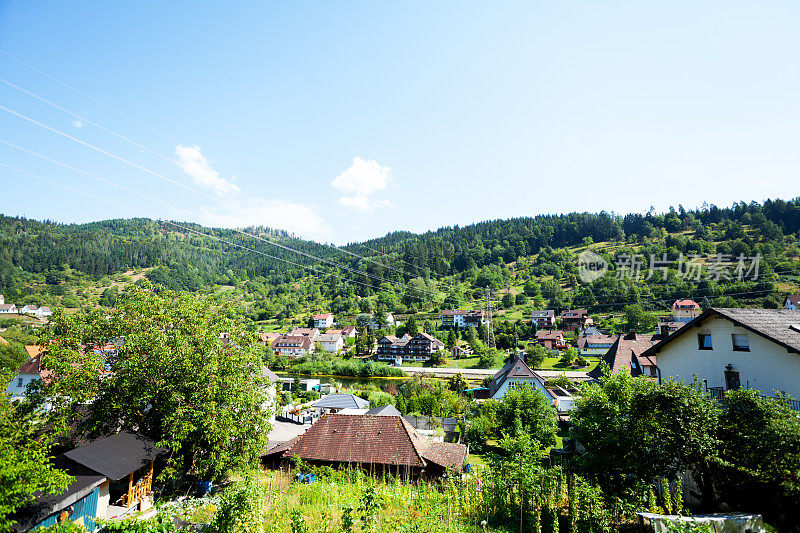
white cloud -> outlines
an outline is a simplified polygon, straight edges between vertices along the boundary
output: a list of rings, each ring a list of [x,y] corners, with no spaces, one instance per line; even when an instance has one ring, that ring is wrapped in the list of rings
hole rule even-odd
[[[369,160],[356,156],[351,166],[335,178],[331,183],[333,187],[340,190],[344,195],[340,197],[340,202],[344,205],[362,211],[369,211],[381,206],[391,206],[392,204],[386,200],[375,199],[371,197],[374,193],[385,190],[393,178],[390,167],[380,165],[376,160]]]
[[[178,164],[185,172],[191,176],[195,184],[204,187],[212,189],[218,196],[223,197],[239,191],[239,187],[226,179],[219,176],[218,172],[213,169],[206,158],[203,155],[199,146],[188,146],[178,145],[175,149],[175,153],[178,157]]]
[[[73,126],[77,128],[81,128],[85,125],[84,124],[83,120],[79,119],[77,119],[72,121]]]
[[[254,198],[232,198],[221,201],[219,205],[214,207],[204,206],[200,208],[202,223],[211,226],[231,228],[242,228],[250,226],[266,226],[276,229],[282,229],[304,237],[316,239],[323,239],[329,237],[330,229],[314,207],[296,203],[289,200]]]

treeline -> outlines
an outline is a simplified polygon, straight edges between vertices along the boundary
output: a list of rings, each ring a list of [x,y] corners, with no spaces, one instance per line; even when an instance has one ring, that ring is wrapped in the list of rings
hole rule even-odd
[[[231,230],[208,228],[181,222],[186,229],[147,219],[110,220],[88,224],[63,224],[0,216],[0,291],[9,302],[77,306],[82,296],[71,292],[79,281],[96,281],[130,270],[147,269],[146,277],[170,289],[194,291],[223,285],[234,287],[241,300],[254,302],[244,313],[254,320],[295,318],[300,313],[326,310],[342,316],[373,312],[414,313],[477,305],[486,286],[499,290],[524,284],[524,293],[502,307],[623,309],[629,303],[640,303],[648,309],[664,308],[670,298],[707,297],[711,304],[730,306],[742,304],[778,306],[778,282],[789,281],[800,285],[800,234],[800,198],[789,201],[742,202],[725,209],[713,205],[690,211],[680,206],[665,213],[649,212],[645,214],[575,213],[486,221],[462,227],[448,227],[418,235],[402,231],[344,248],[349,254],[328,245],[303,240],[280,231],[262,227],[246,229],[258,239]],[[581,249],[599,242],[607,243],[599,249],[611,265],[620,254],[638,254],[642,257],[715,256],[762,256],[758,280],[717,279],[686,279],[673,267],[666,278],[632,279],[611,275],[585,285],[578,278],[576,254]],[[113,294],[105,294],[99,305],[113,304]]]
[[[792,200],[767,200],[763,204],[740,202],[728,208],[720,208],[714,205],[688,211],[681,206],[666,213],[629,214],[622,216],[602,211],[598,213],[575,213],[486,221],[462,227],[447,227],[420,235],[398,232],[360,244],[351,244],[347,249],[359,253],[372,248],[386,254],[392,254],[410,275],[444,276],[502,262],[509,263],[519,258],[539,253],[543,250],[579,246],[588,242],[612,241],[641,243],[648,239],[665,238],[665,234],[686,231],[698,232],[699,240],[741,240],[748,243],[781,241],[784,236],[796,234],[800,229],[800,197]],[[713,234],[712,226],[721,225],[720,233]],[[750,226],[753,231],[746,233],[742,226]]]

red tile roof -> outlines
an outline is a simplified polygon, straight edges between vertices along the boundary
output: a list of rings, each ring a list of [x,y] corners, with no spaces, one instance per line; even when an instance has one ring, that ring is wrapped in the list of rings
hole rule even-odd
[[[318,314],[313,317],[315,321],[316,320],[325,320],[332,316],[330,313],[326,313],[322,314]]]
[[[678,300],[673,304],[673,309],[700,309],[700,305],[693,300],[689,299],[684,299]]]

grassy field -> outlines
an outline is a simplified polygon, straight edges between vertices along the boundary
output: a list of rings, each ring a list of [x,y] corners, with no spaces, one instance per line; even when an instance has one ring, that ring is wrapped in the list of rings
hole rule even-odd
[[[598,357],[591,357],[585,357],[589,363],[588,366],[576,369],[561,362],[559,357],[546,357],[542,366],[538,369],[545,370],[557,370],[572,371],[574,370],[587,372],[593,370],[599,363],[601,359]]]
[[[403,532],[422,532],[507,531],[481,525],[484,504],[481,492],[476,490],[474,481],[460,486],[423,483],[405,483],[372,479],[357,472],[337,472],[332,478],[309,484],[298,483],[287,473],[271,471],[260,473],[245,484],[241,492],[244,497],[233,516],[234,522],[228,530],[277,533],[359,531],[376,533]],[[187,523],[201,523],[210,521],[218,513],[225,511],[224,495],[222,500],[191,508],[181,516]],[[352,526],[348,526],[347,514],[353,518]],[[476,461],[477,470],[482,471],[482,462]],[[175,511],[163,510],[165,517]]]

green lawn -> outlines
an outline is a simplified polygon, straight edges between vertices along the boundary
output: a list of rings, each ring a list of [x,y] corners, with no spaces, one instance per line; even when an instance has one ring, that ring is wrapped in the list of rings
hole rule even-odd
[[[593,357],[585,357],[590,364],[586,367],[576,369],[562,363],[558,357],[547,357],[541,367],[537,369],[546,370],[583,371],[587,372],[593,370],[600,362],[600,357]]]

